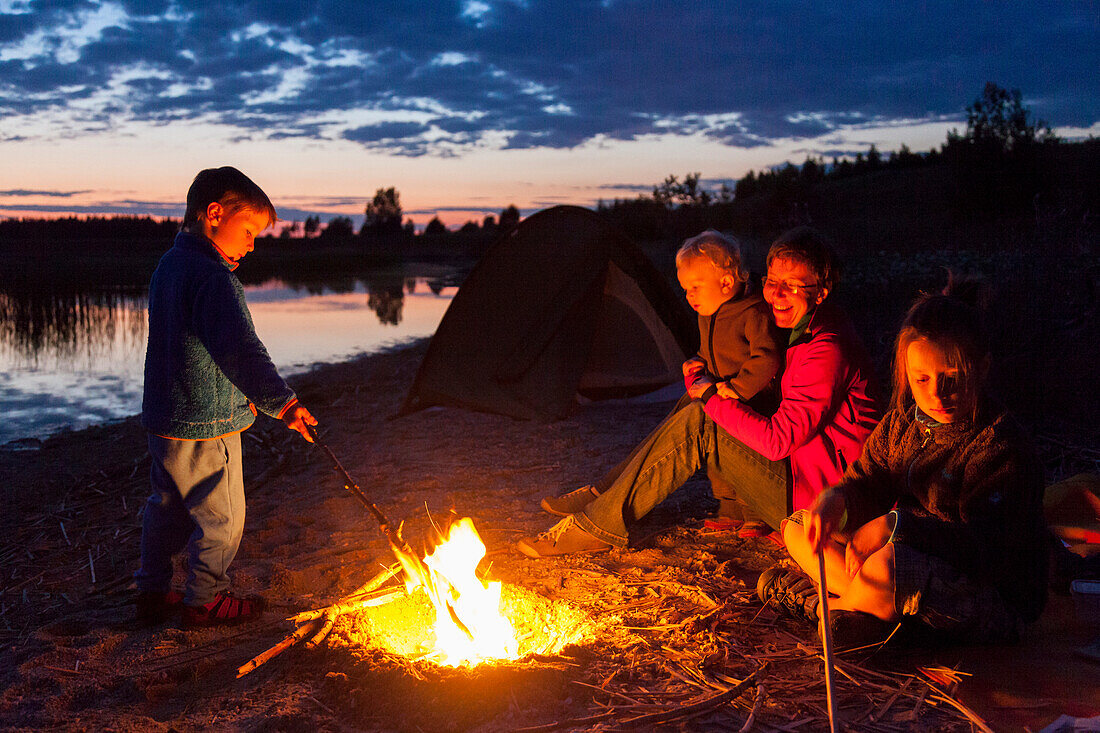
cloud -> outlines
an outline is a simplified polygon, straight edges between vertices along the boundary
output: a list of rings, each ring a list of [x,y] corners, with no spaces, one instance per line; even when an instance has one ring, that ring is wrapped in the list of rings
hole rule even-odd
[[[0,197],[51,197],[64,198],[90,193],[86,190],[74,191],[29,190],[25,189],[10,189],[8,190],[0,190]]]
[[[0,203],[0,210],[40,214],[57,214],[121,216],[145,216],[182,218],[184,207],[182,203],[147,202],[137,201],[113,201],[88,204],[22,204]]]
[[[0,12],[0,111],[7,115],[64,119],[40,135],[60,137],[75,129],[100,129],[131,120],[165,122],[202,117],[238,128],[242,136],[343,140],[401,155],[459,155],[474,148],[570,148],[600,140],[628,140],[652,134],[701,135],[734,147],[754,148],[789,139],[812,139],[836,130],[899,120],[958,119],[987,81],[1021,89],[1036,115],[1054,124],[1088,127],[1100,119],[1100,58],[1097,16],[1089,3],[968,3],[928,0],[918,12],[907,5],[866,0],[844,4],[701,0],[689,4],[619,0],[478,0],[363,4],[348,0],[205,2],[40,2],[29,12]],[[370,125],[340,122],[368,112],[390,116]]]

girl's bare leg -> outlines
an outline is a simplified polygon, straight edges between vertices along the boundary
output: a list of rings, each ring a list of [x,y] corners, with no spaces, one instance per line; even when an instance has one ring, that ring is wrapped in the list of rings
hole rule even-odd
[[[866,559],[859,571],[836,600],[830,603],[830,609],[861,611],[890,622],[897,621],[899,617],[895,609],[894,545],[890,543],[875,552]],[[830,576],[826,582],[833,582]]]

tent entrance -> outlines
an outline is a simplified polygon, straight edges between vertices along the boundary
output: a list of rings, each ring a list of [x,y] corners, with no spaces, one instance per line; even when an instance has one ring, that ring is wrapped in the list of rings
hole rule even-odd
[[[605,278],[600,312],[594,329],[587,362],[578,382],[578,392],[589,399],[601,399],[641,394],[667,385],[680,377],[682,364],[686,357],[670,330],[654,309],[650,301],[633,278],[624,273],[615,263],[609,261]]]

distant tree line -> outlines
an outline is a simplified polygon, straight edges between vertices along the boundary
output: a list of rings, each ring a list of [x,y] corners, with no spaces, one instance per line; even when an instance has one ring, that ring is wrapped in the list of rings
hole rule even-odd
[[[413,220],[404,216],[399,193],[395,187],[378,188],[373,198],[365,207],[363,224],[356,233],[353,220],[346,216],[336,216],[323,225],[318,217],[310,216],[303,223],[293,222],[281,228],[278,238],[284,241],[298,238],[315,239],[322,243],[358,246],[372,251],[398,253],[411,250],[422,252],[432,250],[471,254],[476,254],[500,236],[512,230],[520,222],[520,211],[513,205],[506,206],[498,216],[487,215],[479,222],[470,220],[454,231],[447,228],[438,216],[433,217],[419,234]]]
[[[913,185],[923,197],[912,205],[937,208],[922,215],[944,220],[957,230],[985,225],[994,220],[1030,220],[1030,225],[1053,212],[1064,218],[1093,222],[1100,208],[1100,141],[1091,138],[1083,143],[1066,143],[1055,136],[1047,122],[1033,119],[1018,90],[1006,90],[991,82],[967,109],[966,132],[951,131],[941,147],[918,153],[903,144],[897,151],[883,152],[873,145],[853,157],[807,157],[799,166],[790,162],[745,174],[731,189],[725,182],[715,191],[702,186],[699,172],[669,176],[648,195],[599,203],[598,210],[639,241],[676,240],[709,227],[736,231],[766,240],[792,225],[819,222],[833,214],[838,197],[854,209],[876,185]],[[883,217],[884,211],[865,211],[866,217]]]
[[[80,217],[70,216],[60,218],[46,219],[38,218],[0,219],[0,250],[18,247],[27,242],[83,242],[87,244],[106,241],[117,242],[129,247],[148,245],[163,249],[163,242],[171,240],[180,227],[179,219],[155,219],[149,216],[102,216]]]

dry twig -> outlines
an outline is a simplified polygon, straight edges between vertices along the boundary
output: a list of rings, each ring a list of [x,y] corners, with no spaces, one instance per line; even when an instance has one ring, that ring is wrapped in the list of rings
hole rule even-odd
[[[248,674],[277,656],[310,634],[317,632],[323,622],[319,618],[302,625],[293,632],[275,645],[250,660],[245,664],[238,668],[236,677],[239,679]]]

